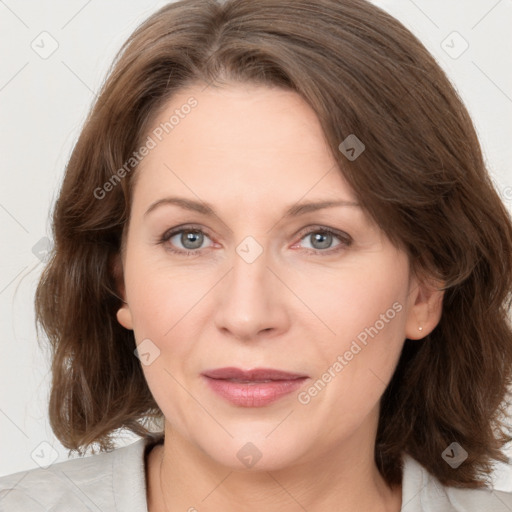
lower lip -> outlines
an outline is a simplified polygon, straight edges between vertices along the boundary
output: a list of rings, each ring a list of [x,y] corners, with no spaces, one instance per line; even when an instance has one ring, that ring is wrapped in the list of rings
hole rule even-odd
[[[268,405],[289,394],[299,389],[307,378],[302,378],[287,380],[283,380],[264,382],[236,382],[228,380],[216,379],[205,376],[206,381],[212,390],[233,404],[242,407],[260,407]]]

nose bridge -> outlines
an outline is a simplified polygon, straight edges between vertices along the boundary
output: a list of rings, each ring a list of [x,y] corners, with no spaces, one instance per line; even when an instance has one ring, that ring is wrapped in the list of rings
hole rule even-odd
[[[257,335],[260,331],[279,330],[283,328],[286,317],[275,277],[267,267],[270,263],[270,253],[254,237],[246,237],[236,248],[233,256],[231,270],[228,274],[220,291],[221,295],[217,304],[216,315],[216,322],[219,329],[230,331],[235,337],[249,339]]]
[[[236,253],[233,258],[233,268],[231,278],[232,291],[237,294],[251,299],[251,295],[260,294],[260,299],[265,299],[265,293],[269,278],[268,264],[269,252],[264,250],[259,243],[257,247],[255,241],[244,241],[237,246]]]
[[[268,290],[269,280],[271,274],[267,268],[269,256],[268,250],[264,250],[263,246],[252,237],[248,237],[237,246],[233,259],[232,271],[229,280],[229,296],[234,304],[238,306],[239,314],[244,311],[247,316],[251,315],[254,317],[258,310],[268,304],[269,296]]]

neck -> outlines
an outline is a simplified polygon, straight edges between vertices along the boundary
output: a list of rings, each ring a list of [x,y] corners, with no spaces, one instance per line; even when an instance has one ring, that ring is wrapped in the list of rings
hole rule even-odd
[[[401,487],[389,488],[374,463],[373,443],[361,444],[361,439],[349,439],[337,448],[286,468],[269,471],[255,467],[244,471],[220,465],[189,441],[181,436],[166,423],[164,445],[158,445],[149,453],[147,466],[148,494],[148,512],[164,512],[214,510],[254,512],[264,510],[286,512],[296,512],[297,510],[351,512],[370,510],[377,512],[399,512],[401,505]]]

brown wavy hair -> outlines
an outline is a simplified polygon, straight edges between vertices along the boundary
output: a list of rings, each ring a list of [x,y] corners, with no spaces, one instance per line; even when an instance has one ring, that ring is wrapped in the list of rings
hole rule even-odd
[[[136,167],[119,172],[143,141],[153,120],[177,90],[196,84],[250,83],[294,90],[315,110],[337,163],[364,208],[395,244],[406,250],[415,273],[445,282],[442,317],[436,329],[421,341],[406,340],[399,363],[382,398],[374,461],[390,486],[401,482],[401,453],[408,453],[445,485],[480,488],[488,483],[494,461],[507,461],[502,448],[512,439],[505,419],[512,378],[512,333],[509,318],[512,284],[512,222],[489,177],[472,120],[448,78],[419,40],[393,17],[365,0],[229,0],[222,4],[209,0],[182,0],[165,6],[145,21],[121,47],[72,153],[52,216],[54,248],[36,290],[36,319],[48,336],[52,352],[52,383],[49,412],[52,429],[65,447],[80,452],[93,445],[109,451],[117,429],[128,429],[142,436],[150,435],[149,421],[162,416],[146,384],[139,360],[134,355],[134,334],[117,323],[119,279],[113,262],[123,249]],[[349,134],[355,134],[367,147],[357,159],[350,162],[337,147]],[[454,471],[440,455],[455,440],[468,452],[468,459]]]

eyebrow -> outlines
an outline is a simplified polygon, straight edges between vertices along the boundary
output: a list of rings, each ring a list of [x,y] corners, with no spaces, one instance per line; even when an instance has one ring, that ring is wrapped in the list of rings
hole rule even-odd
[[[179,197],[167,197],[158,200],[151,204],[144,214],[144,217],[159,207],[165,205],[175,205],[184,209],[196,212],[208,216],[217,216],[212,206],[207,203]],[[327,200],[323,201],[297,203],[290,206],[285,212],[284,217],[294,217],[322,209],[334,207],[355,207],[360,208],[360,205],[356,202],[344,200]]]

